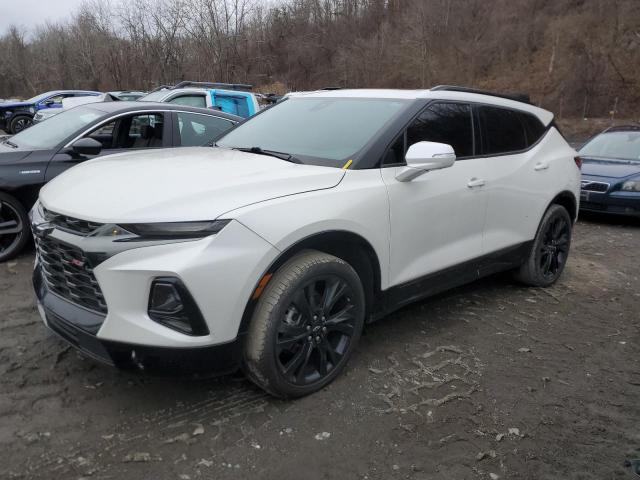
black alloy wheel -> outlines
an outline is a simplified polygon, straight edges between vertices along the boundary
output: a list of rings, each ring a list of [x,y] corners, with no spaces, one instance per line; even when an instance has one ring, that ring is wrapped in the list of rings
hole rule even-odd
[[[0,192],[0,261],[8,260],[17,254],[22,248],[27,240],[27,224],[28,218],[24,209],[14,198]]]
[[[547,209],[540,223],[532,246],[525,261],[515,272],[515,278],[525,284],[538,287],[547,287],[555,283],[561,275],[566,265],[570,250],[572,230],[572,219],[567,209],[563,205],[553,204]]]
[[[564,267],[569,253],[569,243],[571,228],[567,220],[564,216],[557,216],[548,223],[543,234],[543,241],[540,249],[539,266],[541,272],[544,277],[550,279],[555,279]]]
[[[259,297],[246,336],[243,367],[249,378],[269,393],[282,398],[296,398],[316,392],[330,383],[340,374],[356,347],[363,328],[365,316],[365,293],[358,273],[345,260],[317,250],[305,250],[293,256],[275,271]]]
[[[11,123],[11,130],[13,134],[16,134],[27,128],[31,126],[33,122],[31,118],[27,116],[17,116]]]
[[[355,332],[356,320],[356,307],[352,299],[353,293],[345,280],[336,275],[329,275],[315,278],[297,290],[279,325],[275,351],[277,362],[282,374],[287,381],[297,386],[306,386],[320,381],[338,366],[348,350]]]

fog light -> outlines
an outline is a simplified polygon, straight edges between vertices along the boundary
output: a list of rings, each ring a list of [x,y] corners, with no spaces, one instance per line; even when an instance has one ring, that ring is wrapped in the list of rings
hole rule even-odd
[[[175,315],[180,313],[183,309],[183,304],[181,298],[174,285],[169,283],[164,283],[156,281],[152,288],[149,310],[154,313]]]
[[[165,326],[189,335],[199,336],[208,335],[209,331],[200,311],[186,287],[177,277],[159,277],[154,280],[152,284],[149,299],[148,314],[151,319]]]

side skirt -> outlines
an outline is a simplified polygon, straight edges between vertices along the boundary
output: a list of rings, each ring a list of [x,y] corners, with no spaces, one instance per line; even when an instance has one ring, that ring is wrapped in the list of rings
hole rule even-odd
[[[518,267],[524,262],[529,254],[533,244],[533,240],[505,248],[425,276],[400,285],[392,287],[382,292],[376,302],[372,313],[369,318],[369,322],[375,321],[411,303],[471,282],[486,276]]]

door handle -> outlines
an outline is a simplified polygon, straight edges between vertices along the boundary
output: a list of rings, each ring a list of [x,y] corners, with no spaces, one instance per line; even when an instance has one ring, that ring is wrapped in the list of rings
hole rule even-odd
[[[536,171],[540,171],[545,170],[549,168],[549,164],[546,162],[539,162],[534,166],[534,170]]]
[[[485,180],[476,178],[477,177],[472,177],[467,184],[467,188],[472,188],[481,187],[485,185]]]

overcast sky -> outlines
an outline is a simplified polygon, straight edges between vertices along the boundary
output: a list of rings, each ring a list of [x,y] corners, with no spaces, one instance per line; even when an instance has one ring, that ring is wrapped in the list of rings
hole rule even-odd
[[[75,13],[82,0],[0,0],[0,35],[6,32],[10,25],[16,24],[30,29],[49,20],[53,22],[63,21],[69,18],[71,14]]]

